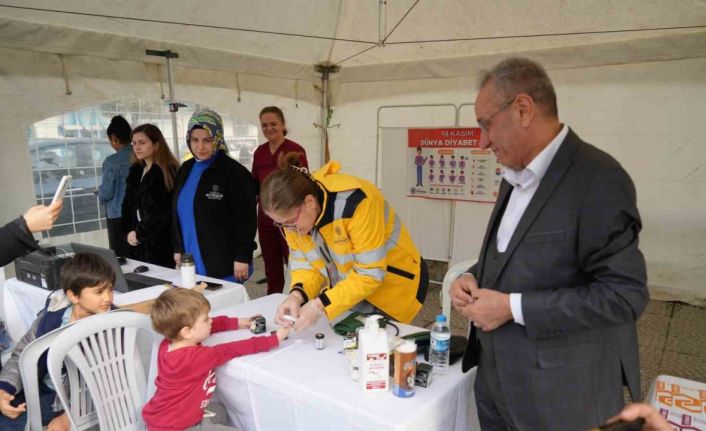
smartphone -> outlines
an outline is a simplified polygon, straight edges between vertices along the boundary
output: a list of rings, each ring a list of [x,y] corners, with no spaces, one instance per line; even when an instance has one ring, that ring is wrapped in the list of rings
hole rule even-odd
[[[72,175],[63,176],[56,191],[52,200],[52,205],[58,201],[63,199],[69,187],[70,182],[72,178]]]
[[[205,281],[207,280],[200,280],[202,281],[197,281],[197,285],[200,283],[204,283],[208,286],[206,286],[206,290],[209,290],[214,291],[219,289],[223,287],[223,284],[215,282]]]
[[[609,431],[640,431],[645,424],[645,420],[643,418],[639,418],[630,422],[620,421],[620,420],[609,424],[605,424],[599,427],[592,430]]]

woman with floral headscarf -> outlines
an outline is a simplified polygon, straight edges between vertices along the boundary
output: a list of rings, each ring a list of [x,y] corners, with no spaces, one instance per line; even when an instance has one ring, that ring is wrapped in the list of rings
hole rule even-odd
[[[174,260],[178,266],[181,262],[181,253],[191,253],[194,258],[197,274],[238,282],[246,281],[252,272],[252,254],[256,247],[254,240],[257,226],[255,188],[250,172],[238,162],[228,156],[221,117],[213,111],[204,109],[194,113],[189,121],[187,131],[187,144],[194,157],[183,164],[177,173],[175,197],[173,203],[173,227],[175,242]]]

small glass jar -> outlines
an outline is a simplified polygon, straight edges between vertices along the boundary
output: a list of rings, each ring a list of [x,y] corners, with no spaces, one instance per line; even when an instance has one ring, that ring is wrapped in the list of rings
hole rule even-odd
[[[315,346],[317,350],[323,350],[325,346],[324,339],[324,334],[322,333],[317,333],[315,336]]]

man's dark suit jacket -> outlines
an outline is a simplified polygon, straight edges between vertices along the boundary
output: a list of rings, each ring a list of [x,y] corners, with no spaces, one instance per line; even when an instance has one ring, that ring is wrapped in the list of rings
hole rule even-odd
[[[512,187],[507,181],[502,181],[497,202],[490,219],[478,263],[468,270],[477,278],[480,287],[507,293],[521,293],[524,327],[511,321],[491,332],[500,386],[515,424],[522,430],[584,430],[597,425],[620,410],[623,404],[623,382],[627,384],[634,399],[640,398],[639,358],[635,323],[648,302],[645,261],[637,246],[641,223],[636,204],[636,192],[631,179],[617,161],[604,152],[582,141],[573,131],[569,130],[519,223],[500,262],[500,269],[493,280],[483,274],[490,234],[495,234]],[[476,328],[472,326],[463,363],[464,372],[478,364],[479,348],[475,335]]]

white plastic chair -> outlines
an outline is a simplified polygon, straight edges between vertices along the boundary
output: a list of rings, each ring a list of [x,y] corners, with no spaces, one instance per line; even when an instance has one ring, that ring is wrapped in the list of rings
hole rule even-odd
[[[156,340],[149,317],[143,314],[131,311],[117,310],[84,318],[64,330],[49,347],[48,362],[49,373],[59,398],[67,411],[70,404],[64,389],[61,376],[62,365],[65,361],[69,385],[72,394],[80,383],[79,377],[84,380],[92,397],[98,419],[99,430],[106,431],[140,430],[145,428],[141,416],[142,408],[146,401],[147,380],[137,340],[138,334],[142,331],[150,336],[149,350],[153,350]],[[69,413],[69,417],[73,430],[78,428],[77,418]]]
[[[4,293],[5,295],[4,289],[6,279],[5,272],[5,266],[0,267],[0,310],[4,310]],[[0,355],[0,364],[4,365],[10,357],[11,353],[11,349],[4,352]],[[4,320],[1,317],[0,320]]]
[[[477,262],[477,259],[469,259],[458,262],[448,268],[442,283],[442,313],[450,319],[451,306],[450,289],[453,282],[457,278],[463,273],[467,271],[471,266]]]
[[[19,364],[26,404],[28,421],[25,430],[30,431],[43,431],[39,392],[38,369],[38,362],[40,358],[49,348],[51,344],[63,330],[70,326],[64,326],[56,329],[35,340],[26,346],[20,357]],[[84,382],[80,382],[79,389],[71,391],[72,400],[70,404],[71,414],[76,418],[77,430],[89,429],[98,424],[97,416],[90,396]]]

